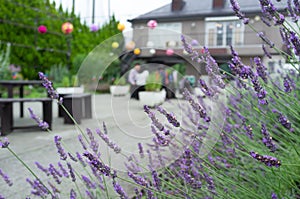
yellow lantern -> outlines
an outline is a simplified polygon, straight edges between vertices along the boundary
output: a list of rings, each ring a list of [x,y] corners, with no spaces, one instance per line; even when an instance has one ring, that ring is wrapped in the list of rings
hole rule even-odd
[[[125,25],[122,23],[118,23],[117,27],[119,31],[123,31],[125,29]]]
[[[68,34],[72,33],[73,29],[74,29],[73,25],[69,22],[66,22],[62,24],[61,29],[64,34]]]
[[[135,42],[133,41],[131,41],[127,43],[126,46],[125,46],[128,51],[130,51],[134,49],[135,47]]]
[[[113,42],[112,44],[112,48],[116,49],[117,48],[119,47],[119,43],[117,42]]]
[[[134,52],[135,55],[139,55],[141,52],[141,51],[139,48],[135,48],[133,52]]]

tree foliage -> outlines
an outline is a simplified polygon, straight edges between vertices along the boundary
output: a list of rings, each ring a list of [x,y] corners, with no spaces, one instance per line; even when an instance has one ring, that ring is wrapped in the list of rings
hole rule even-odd
[[[73,74],[77,72],[79,65],[78,60],[78,56],[82,57],[86,55],[101,42],[115,34],[119,33],[117,27],[117,23],[114,16],[96,32],[91,32],[87,25],[81,23],[80,16],[75,15],[73,11],[63,11],[61,4],[58,10],[54,2],[52,3],[48,0],[3,0],[4,2],[0,4],[0,41],[11,44],[11,52],[10,63],[21,66],[24,78],[31,79],[36,79],[39,70],[44,72],[49,70],[51,66],[61,64],[68,68]],[[61,30],[61,25],[65,22],[71,22],[74,27],[73,33],[67,35],[63,34]],[[47,32],[44,34],[39,33],[37,29],[41,25],[47,26]],[[73,67],[73,62],[77,63]]]

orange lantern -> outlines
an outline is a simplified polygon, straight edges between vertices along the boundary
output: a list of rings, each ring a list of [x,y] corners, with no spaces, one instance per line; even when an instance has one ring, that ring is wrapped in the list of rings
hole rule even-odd
[[[125,29],[125,25],[122,23],[118,23],[117,27],[119,31],[123,31]]]
[[[134,52],[135,55],[139,55],[141,52],[141,51],[139,48],[135,48],[133,52]]]
[[[74,29],[73,25],[69,22],[64,22],[66,23],[63,23],[61,27],[62,31],[64,34],[68,34],[72,33],[73,29]]]

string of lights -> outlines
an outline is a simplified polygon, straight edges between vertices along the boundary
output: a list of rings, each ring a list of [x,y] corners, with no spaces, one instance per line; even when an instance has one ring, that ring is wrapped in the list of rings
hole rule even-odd
[[[36,26],[32,26],[24,24],[19,23],[14,21],[4,19],[0,19],[0,22],[7,24],[13,25],[16,26],[23,28],[35,30],[38,28]],[[47,31],[48,33],[59,36],[65,36],[61,33],[60,33],[53,31]]]
[[[67,51],[59,50],[51,48],[42,48],[30,45],[27,45],[18,43],[3,41],[2,39],[1,43],[7,44],[13,46],[24,48],[33,49],[35,49],[39,51],[43,51],[54,52],[59,53],[66,54],[69,52]]]

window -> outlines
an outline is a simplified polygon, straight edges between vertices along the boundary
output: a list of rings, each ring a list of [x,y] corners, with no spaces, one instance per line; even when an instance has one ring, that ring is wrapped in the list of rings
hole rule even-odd
[[[150,41],[153,43],[154,47],[160,47],[162,48],[176,46],[181,44],[180,37],[182,30],[182,24],[180,23],[158,23],[157,27],[154,29],[149,29],[148,36],[148,41]]]
[[[222,47],[230,45],[242,45],[243,43],[244,24],[240,22],[237,18],[233,17],[221,17],[219,18],[207,18],[206,21],[206,45],[211,47],[214,46],[218,46]]]

